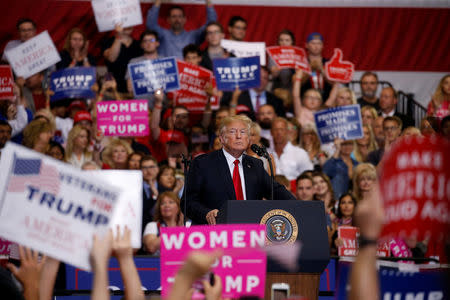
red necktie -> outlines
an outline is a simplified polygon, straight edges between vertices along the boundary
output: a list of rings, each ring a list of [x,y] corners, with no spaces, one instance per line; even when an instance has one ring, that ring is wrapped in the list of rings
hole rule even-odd
[[[240,175],[239,172],[239,160],[235,160],[234,162],[233,179],[234,189],[235,187],[236,200],[244,200],[242,188]]]

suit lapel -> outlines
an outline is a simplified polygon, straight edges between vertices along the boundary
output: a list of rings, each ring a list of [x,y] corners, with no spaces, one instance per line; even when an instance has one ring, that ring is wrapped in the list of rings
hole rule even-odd
[[[217,160],[218,162],[216,166],[212,166],[218,168],[220,177],[218,183],[219,184],[223,183],[224,185],[225,190],[227,194],[227,198],[232,199],[236,199],[235,190],[234,191],[234,186],[227,161],[224,154],[223,155],[223,150],[218,150],[217,153]]]
[[[251,160],[248,159],[247,155],[244,155],[242,160],[243,164],[244,177],[246,194],[246,199],[249,200],[254,200],[256,199],[256,195],[254,189],[255,185],[255,181],[253,169],[254,169]]]

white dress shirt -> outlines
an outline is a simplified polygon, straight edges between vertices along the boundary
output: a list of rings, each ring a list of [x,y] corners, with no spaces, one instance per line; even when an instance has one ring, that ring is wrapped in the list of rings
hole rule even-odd
[[[313,165],[306,151],[298,146],[294,146],[291,142],[288,142],[284,148],[282,153],[280,157],[279,157],[274,149],[270,149],[275,161],[276,165],[276,174],[280,174],[285,176],[289,180],[294,180],[302,173],[307,170],[313,170]]]
[[[238,164],[239,168],[239,172],[240,176],[242,189],[243,195],[244,200],[246,200],[246,191],[244,174],[242,161],[243,155],[236,159],[238,159],[240,163]],[[234,162],[236,158],[230,154],[223,148],[222,150],[224,154],[227,161],[227,162],[231,176],[231,178],[233,178],[234,166],[235,168]]]

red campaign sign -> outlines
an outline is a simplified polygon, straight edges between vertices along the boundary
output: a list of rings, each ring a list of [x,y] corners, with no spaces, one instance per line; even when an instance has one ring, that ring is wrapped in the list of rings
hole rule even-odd
[[[10,249],[12,244],[13,243],[5,239],[1,238],[0,239],[0,257],[3,256],[9,256],[10,254]]]
[[[390,257],[390,245],[389,243],[385,241],[382,241],[378,243],[377,254],[378,257]]]
[[[186,62],[177,60],[178,69],[179,75],[180,89],[172,93],[174,94],[175,105],[182,105],[186,107],[191,111],[203,111],[209,97],[205,91],[205,87],[209,82],[214,87],[216,87],[216,83],[212,72],[202,67],[187,63]],[[219,109],[219,99],[216,97],[211,97],[211,109]]]
[[[450,142],[438,136],[414,137],[403,138],[394,144],[389,152],[384,155],[381,168],[380,185],[381,194],[384,203],[385,223],[381,236],[386,240],[393,238],[415,237],[419,241],[429,238],[429,244],[443,244],[445,239],[449,239],[450,225],[450,213],[449,209],[450,195]]]
[[[335,48],[334,53],[331,59],[325,65],[325,71],[326,75],[329,80],[343,83],[347,83],[351,81],[353,77],[355,71],[354,64],[348,61],[342,61],[343,54],[341,49]]]
[[[301,48],[293,46],[272,46],[266,48],[267,52],[272,59],[277,65],[280,69],[287,68],[300,69],[308,73],[311,73],[311,68],[309,64],[305,50]]]
[[[10,66],[0,66],[0,100],[6,99],[10,99],[14,97],[14,93],[13,91],[14,85],[14,81],[11,68]]]
[[[338,236],[343,242],[343,246],[338,247],[338,255],[341,256],[356,256],[357,252],[357,234],[359,234],[359,230],[357,227],[347,226],[341,226],[339,227],[338,228]]]

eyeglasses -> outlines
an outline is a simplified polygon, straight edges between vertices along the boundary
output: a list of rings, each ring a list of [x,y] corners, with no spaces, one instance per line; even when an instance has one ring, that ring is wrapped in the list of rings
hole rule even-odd
[[[144,170],[157,168],[157,166],[142,166],[143,171]]]
[[[142,41],[143,43],[150,42],[156,42],[156,39],[155,38],[152,38],[148,39],[143,39]]]
[[[219,31],[207,31],[206,34],[209,35],[215,35],[220,34],[223,32]]]
[[[386,131],[394,131],[398,129],[400,127],[396,126],[392,126],[388,127],[383,127],[383,130]]]
[[[237,135],[239,133],[240,135],[244,135],[245,136],[249,134],[247,133],[249,133],[247,129],[240,129],[240,130],[232,128],[232,129],[227,130],[227,134],[232,135]]]

